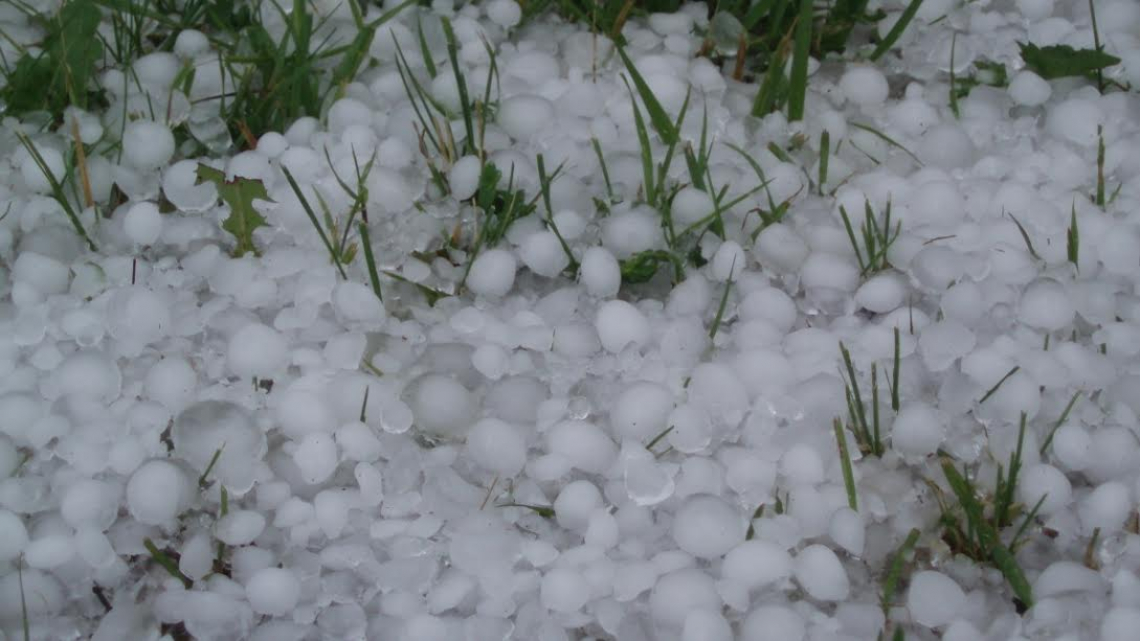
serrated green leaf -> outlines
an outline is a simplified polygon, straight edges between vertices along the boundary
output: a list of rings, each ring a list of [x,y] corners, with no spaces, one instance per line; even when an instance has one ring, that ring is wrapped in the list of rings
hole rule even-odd
[[[220,198],[230,207],[230,215],[222,222],[222,228],[234,236],[237,242],[232,255],[239,257],[247,253],[259,254],[253,242],[253,234],[256,229],[267,225],[266,221],[253,206],[253,200],[271,201],[263,184],[259,179],[239,178],[227,182],[224,172],[199,162],[196,183],[211,182],[215,184]]]
[[[1076,49],[1068,45],[1054,45],[1039,47],[1032,43],[1019,43],[1020,53],[1028,68],[1046,80],[1067,77],[1081,77],[1120,63],[1121,59],[1097,49]]]

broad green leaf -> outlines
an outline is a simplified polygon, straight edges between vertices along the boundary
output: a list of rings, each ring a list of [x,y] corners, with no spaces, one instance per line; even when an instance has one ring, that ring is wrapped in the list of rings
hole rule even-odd
[[[233,235],[237,242],[232,255],[239,257],[247,253],[259,254],[253,242],[253,233],[258,227],[268,226],[265,220],[253,206],[254,199],[271,202],[262,181],[246,178],[237,178],[231,181],[226,181],[224,172],[200,163],[197,172],[197,184],[212,182],[217,188],[220,197],[230,208],[230,214],[222,223],[223,229]]]
[[[1068,45],[1053,45],[1041,47],[1031,43],[1019,43],[1021,55],[1028,68],[1046,80],[1066,77],[1083,76],[1120,63],[1121,59],[1096,49],[1075,49]]]

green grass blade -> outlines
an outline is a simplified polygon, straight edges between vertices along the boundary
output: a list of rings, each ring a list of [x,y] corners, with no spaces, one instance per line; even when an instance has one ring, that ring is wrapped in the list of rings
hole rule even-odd
[[[612,201],[615,197],[611,180],[603,153],[600,146],[600,143],[596,137],[591,137],[591,144],[598,159],[609,199]]]
[[[654,186],[654,171],[651,145],[646,124],[631,90],[627,83],[627,91],[629,91],[634,118],[636,131],[639,142],[643,173],[644,189],[645,201],[653,205],[656,201],[656,192]]]
[[[150,538],[144,538],[144,546],[154,561],[158,563],[169,575],[181,581],[186,589],[190,589],[193,585],[193,581],[183,574],[179,568],[177,563],[167,554],[158,548]]]
[[[897,413],[900,408],[900,381],[899,381],[901,365],[900,330],[896,325],[893,330],[894,346],[893,367],[891,384],[892,410]]]
[[[915,547],[921,534],[920,529],[914,528],[909,533],[892,558],[883,584],[882,599],[881,603],[884,613],[888,610],[895,596],[908,557]]]
[[[1075,200],[1071,210],[1071,221],[1066,236],[1067,259],[1079,271],[1079,229],[1075,209]]]
[[[1064,424],[1075,405],[1082,395],[1082,391],[1076,391],[1072,397],[1042,443],[1039,450],[1040,454],[1044,456],[1053,441],[1056,431]]]
[[[849,122],[850,126],[865,131],[874,135],[890,145],[906,153],[920,167],[924,165],[920,159],[910,150],[889,136],[877,129],[868,125],[856,122]]]
[[[718,308],[710,328],[709,334],[710,342],[714,339],[723,320],[723,316],[726,308],[728,299],[733,283],[732,275],[734,274],[735,264],[735,257],[730,268],[730,276],[726,283],[719,303]]]
[[[984,403],[1012,376],[1020,370],[1020,366],[1014,366],[993,386],[988,390],[978,402],[979,406]]]
[[[911,0],[891,29],[885,37],[879,43],[870,56],[871,61],[876,61],[880,58],[896,43],[915,16],[922,4],[924,0]]]
[[[864,261],[863,254],[859,247],[859,244],[848,214],[844,206],[840,205],[840,214],[848,237],[860,267],[861,273],[866,273],[869,267],[868,263]]]
[[[830,138],[829,131],[825,129],[821,134],[820,147],[820,155],[818,181],[819,195],[824,196],[824,186],[827,181],[828,177],[830,150]]]
[[[857,495],[853,472],[852,464],[842,423],[837,417],[833,422],[833,427],[839,453],[841,467],[848,500],[849,507],[854,511],[858,511]]]
[[[430,77],[433,79],[437,76],[437,69],[431,54],[423,29],[422,20],[417,19],[417,35],[424,63]]]
[[[367,220],[358,221],[358,229],[371,286],[378,299],[382,302],[383,298],[381,288],[378,272],[370,238],[370,233],[368,227]]]
[[[798,121],[803,119],[805,108],[807,86],[808,66],[812,33],[812,0],[801,0],[795,33],[792,65],[789,82],[788,117],[789,121]]]
[[[668,145],[675,144],[679,139],[679,133],[667,113],[622,47],[618,47],[617,50],[635,87],[645,106],[651,123],[663,140]]]
[[[310,204],[289,170],[282,164],[281,169],[288,182],[301,204],[322,242],[326,248],[335,266],[343,279],[347,280],[347,275],[329,238],[318,219]]]
[[[458,60],[458,48],[456,38],[450,20],[441,16],[440,18],[444,33],[450,62],[456,81],[467,139],[465,146],[467,153],[474,154],[478,151],[475,148],[475,134],[472,105],[468,95],[466,81]]]

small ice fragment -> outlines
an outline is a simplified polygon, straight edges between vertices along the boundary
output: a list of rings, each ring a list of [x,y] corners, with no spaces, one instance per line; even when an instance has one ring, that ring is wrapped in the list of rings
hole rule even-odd
[[[641,346],[650,338],[650,325],[644,314],[637,308],[628,302],[620,300],[613,300],[603,303],[599,308],[594,322],[603,347],[611,353],[619,352],[629,345]]]
[[[621,282],[621,275],[619,263],[607,249],[599,247],[591,247],[584,253],[580,267],[580,275],[581,281],[590,295],[602,298],[608,298],[616,295],[619,290]]]
[[[256,377],[263,378],[271,377],[285,366],[288,354],[288,345],[284,337],[277,331],[260,323],[253,322],[246,325],[233,334],[229,340],[227,354],[227,363],[231,372],[244,379]]]
[[[301,586],[295,575],[287,569],[274,567],[260,569],[250,578],[245,587],[247,598],[254,612],[265,615],[276,616],[283,615],[293,610],[300,596]]]
[[[148,201],[143,201],[131,206],[123,220],[124,230],[132,242],[139,245],[153,245],[158,238],[163,228],[163,221],[156,205]]]
[[[504,421],[494,418],[485,418],[473,425],[467,435],[466,449],[474,461],[487,470],[506,477],[512,477],[521,471],[527,460],[527,448],[526,443],[519,429]]]

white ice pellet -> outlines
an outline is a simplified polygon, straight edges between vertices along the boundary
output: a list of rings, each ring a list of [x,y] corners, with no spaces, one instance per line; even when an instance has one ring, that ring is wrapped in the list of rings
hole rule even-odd
[[[743,248],[734,241],[726,241],[720,245],[715,253],[711,262],[711,274],[716,281],[723,282],[736,279],[741,272],[747,267],[747,258]]]
[[[1085,534],[1091,534],[1096,528],[1100,528],[1102,535],[1111,535],[1121,528],[1133,507],[1133,503],[1127,486],[1120,482],[1110,481],[1100,485],[1082,499],[1078,506],[1078,511]]]
[[[467,276],[466,285],[473,293],[484,296],[499,297],[506,295],[513,286],[517,267],[517,263],[513,255],[508,251],[500,249],[492,249],[480,253],[475,259]]]
[[[1051,97],[1051,85],[1035,73],[1029,70],[1022,70],[1016,74],[1010,82],[1008,92],[1012,100],[1022,106],[1034,107],[1044,104]]]
[[[1083,98],[1071,98],[1058,104],[1051,105],[1046,120],[1046,128],[1049,133],[1061,140],[1085,147],[1090,147],[1098,142],[1098,127],[1103,124],[1104,116],[1096,103],[1091,100]]]
[[[559,525],[569,530],[578,531],[585,530],[589,524],[590,516],[605,504],[600,492],[594,484],[585,480],[578,480],[570,483],[561,489],[553,504],[556,519]]]
[[[937,451],[945,437],[944,421],[935,408],[920,402],[912,402],[903,406],[896,417],[891,429],[891,441],[893,449],[906,456],[923,457],[930,455]]]
[[[254,377],[269,378],[285,366],[288,356],[288,344],[282,334],[271,328],[256,322],[246,325],[233,334],[229,340],[226,360],[230,371],[239,377],[248,379]]]
[[[876,313],[885,313],[895,310],[902,304],[907,290],[905,282],[898,274],[891,272],[884,272],[870,278],[860,286],[855,295],[855,301],[863,308]]]
[[[1066,424],[1058,428],[1054,435],[1052,443],[1052,450],[1058,461],[1070,470],[1079,472],[1089,465],[1091,446],[1092,441],[1087,431],[1079,425]]]
[[[569,613],[579,610],[589,601],[591,592],[589,583],[579,572],[564,568],[556,568],[547,572],[543,577],[540,588],[540,600],[544,607],[558,612]]]
[[[610,422],[616,436],[638,440],[649,440],[664,430],[673,408],[674,400],[673,394],[661,384],[643,381],[634,383],[622,391],[615,400],[610,410]]]
[[[478,156],[464,156],[454,163],[448,173],[448,183],[453,196],[458,200],[463,201],[472,197],[477,192],[481,170],[481,164]]]
[[[520,6],[516,0],[493,0],[486,5],[487,17],[494,23],[502,27],[512,27],[519,23],[522,14]]]
[[[1055,467],[1044,463],[1039,463],[1027,466],[1022,472],[1017,484],[1018,500],[1025,505],[1034,506],[1043,499],[1039,509],[1040,514],[1049,515],[1067,506],[1071,500],[1072,490],[1071,484],[1066,476]]]
[[[23,552],[28,543],[28,533],[26,527],[21,518],[11,511],[0,507],[0,562],[6,563],[15,559]]]
[[[104,352],[92,350],[83,350],[74,353],[65,359],[58,367],[55,373],[57,383],[62,394],[69,396],[91,399],[111,400],[117,397],[121,391],[122,375],[117,363]]]
[[[823,601],[843,601],[849,596],[850,583],[843,565],[831,549],[819,544],[812,544],[800,551],[795,560],[794,567],[794,576],[810,597]]]
[[[944,169],[965,168],[971,166],[974,162],[976,151],[974,144],[966,132],[959,125],[946,123],[935,126],[927,130],[923,136],[918,148],[918,155],[921,160],[928,165]]]
[[[557,236],[552,231],[538,231],[525,238],[519,247],[519,255],[525,265],[533,272],[541,276],[551,278],[560,274],[569,264],[569,258]]]
[[[1043,278],[1030,283],[1022,294],[1019,306],[1019,318],[1026,324],[1037,329],[1048,331],[1055,331],[1063,328],[1072,323],[1076,311],[1071,297],[1061,283],[1053,279]]]
[[[219,541],[232,546],[248,545],[264,531],[266,524],[266,519],[260,512],[249,510],[234,510],[219,519],[215,525],[214,532]]]
[[[127,124],[123,134],[123,158],[134,167],[141,170],[152,170],[166,165],[173,156],[175,149],[175,143],[174,136],[166,125],[148,120],[138,120]]]
[[[715,581],[704,571],[696,568],[683,568],[671,572],[659,578],[649,598],[649,607],[652,617],[662,626],[680,628],[691,612],[702,610],[721,612],[723,602],[716,589]]]
[[[586,421],[568,420],[556,424],[547,431],[546,436],[549,453],[560,455],[574,467],[586,472],[599,474],[607,471],[617,455],[617,446],[599,427]]]
[[[590,295],[605,298],[612,297],[618,293],[621,283],[620,265],[613,255],[607,249],[599,247],[590,247],[584,254],[580,264],[580,280]]]
[[[710,195],[702,190],[690,186],[680,189],[673,199],[670,210],[674,223],[684,226],[691,225],[710,215],[716,209]]]
[[[69,266],[56,259],[31,251],[24,251],[15,259],[11,274],[15,282],[25,283],[41,294],[49,295],[56,294],[61,294],[67,291],[70,280]]]
[[[477,404],[468,389],[451,377],[440,374],[428,374],[413,382],[410,400],[410,404],[416,427],[426,432],[439,436],[456,436],[467,429],[477,408]]]
[[[300,471],[302,477],[308,484],[315,484],[320,483],[328,479],[336,469],[338,462],[338,450],[332,435],[320,432],[306,434],[297,445],[292,456]]]
[[[806,624],[802,617],[792,608],[780,605],[761,605],[749,613],[745,619],[741,628],[740,641],[802,641],[806,632]]]
[[[625,259],[644,251],[663,248],[664,241],[659,214],[645,208],[638,208],[613,214],[602,220],[602,232],[603,246],[620,259]]]
[[[650,325],[648,320],[638,308],[627,302],[620,300],[610,300],[600,305],[595,318],[595,326],[603,348],[612,353],[618,353],[630,345],[641,346],[650,339]]]
[[[358,322],[375,322],[382,321],[385,316],[383,305],[371,287],[359,282],[345,281],[337,284],[333,292],[333,302],[339,315],[346,320]]]
[[[958,613],[966,603],[966,596],[961,587],[951,578],[939,572],[926,570],[917,572],[912,576],[906,599],[906,605],[912,619],[922,625],[933,628],[948,624],[955,619]]]
[[[132,516],[140,523],[163,526],[171,525],[190,500],[190,483],[186,474],[176,465],[163,460],[151,460],[135,470],[127,484],[126,491],[127,506]]]
[[[673,529],[673,539],[682,550],[700,558],[716,558],[722,556],[745,540],[746,523],[739,510],[719,497],[707,494],[699,494],[690,497],[680,506],[674,516]]]
[[[532,94],[516,94],[501,101],[497,117],[497,122],[510,136],[519,141],[526,141],[552,122],[555,116],[555,109],[553,103],[543,97]]]
[[[101,530],[108,528],[114,522],[118,509],[118,499],[117,492],[105,482],[92,479],[83,479],[71,485],[64,495],[60,505],[61,516],[70,525],[78,529],[82,527],[95,527]]]
[[[1140,629],[1140,608],[1134,607],[1124,607],[1113,607],[1101,618],[1099,636],[1099,641],[1130,641],[1135,638],[1137,630]]]
[[[133,243],[140,245],[152,245],[158,239],[163,227],[163,221],[156,205],[148,201],[144,201],[131,206],[123,220],[124,231]]]
[[[792,557],[786,549],[775,543],[766,540],[752,539],[741,543],[727,553],[721,566],[721,578],[737,581],[750,589],[757,589],[779,584],[791,576],[793,567]]]
[[[507,422],[494,418],[484,418],[473,425],[467,435],[466,450],[475,462],[485,469],[505,477],[512,477],[521,471],[527,460],[527,445],[520,430]]]
[[[848,67],[839,82],[840,87],[849,100],[858,105],[866,107],[873,107],[881,104],[887,99],[889,88],[886,78],[880,70],[875,67],[853,65]]]
[[[246,596],[253,611],[259,614],[274,616],[283,615],[293,610],[296,605],[301,593],[301,586],[299,581],[293,573],[287,569],[274,567],[270,567],[259,570],[251,576],[245,586]]]
[[[811,253],[803,263],[801,273],[802,283],[805,288],[814,289],[831,290],[841,292],[853,292],[859,284],[859,269],[851,260],[834,253],[822,251],[816,251]]]
[[[174,43],[174,54],[184,59],[190,60],[207,51],[209,47],[209,40],[207,36],[200,31],[193,29],[184,29],[179,31]]]

